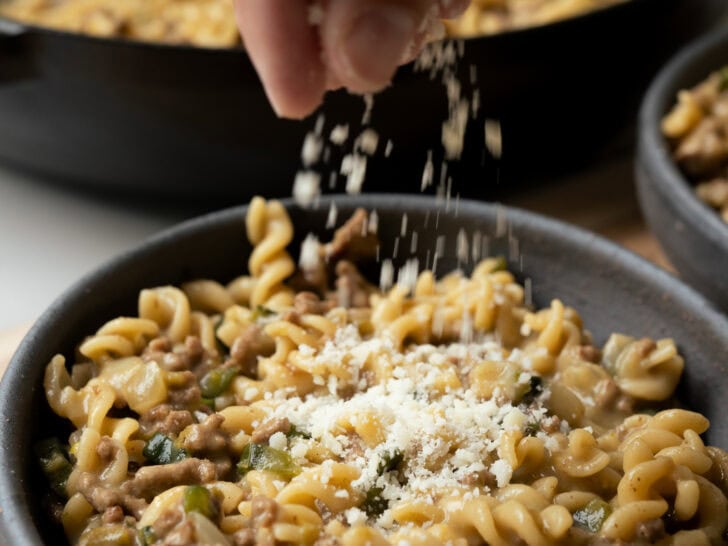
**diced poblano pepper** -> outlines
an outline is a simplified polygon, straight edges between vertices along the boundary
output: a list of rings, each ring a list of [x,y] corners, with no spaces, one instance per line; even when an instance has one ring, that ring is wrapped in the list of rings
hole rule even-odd
[[[203,486],[199,485],[187,486],[184,492],[183,505],[185,512],[197,512],[213,521],[218,515],[218,511],[211,494],[209,490]]]
[[[515,403],[529,405],[534,402],[536,397],[543,392],[543,381],[541,377],[532,375],[528,383],[517,384],[515,398]]]
[[[169,464],[179,462],[186,458],[188,454],[183,448],[178,448],[174,443],[172,439],[161,433],[156,433],[146,444],[142,452],[144,456],[151,464],[160,465]]]
[[[277,474],[283,478],[289,480],[301,473],[301,468],[295,464],[291,456],[284,451],[275,449],[265,445],[256,444],[251,442],[243,450],[240,461],[238,464],[238,470],[242,476],[253,470],[266,471]]]
[[[728,65],[720,69],[719,74],[720,79],[719,84],[719,89],[722,93],[722,91],[728,90]]]
[[[364,499],[360,507],[368,516],[373,518],[381,515],[389,506],[388,501],[382,497],[384,489],[380,487],[373,487],[368,490]]]
[[[213,399],[227,391],[235,377],[240,374],[241,370],[238,366],[234,366],[227,368],[216,368],[207,373],[200,381],[200,388],[201,394],[204,399]]]
[[[311,435],[305,431],[300,429],[294,425],[291,425],[289,431],[285,434],[289,439],[292,438],[299,437],[297,438],[310,439]]]
[[[63,498],[67,498],[67,494],[66,487],[68,478],[72,470],[72,466],[66,454],[66,449],[57,438],[51,438],[41,442],[36,445],[35,449],[38,460],[43,471],[50,483],[52,490],[58,495]]]
[[[402,451],[396,449],[384,455],[381,459],[377,469],[377,472],[380,476],[386,473],[397,469],[403,461],[404,457]]]
[[[595,533],[599,532],[605,520],[611,515],[612,511],[611,505],[601,499],[594,499],[585,506],[573,514],[573,520],[575,526],[590,532]]]
[[[139,530],[139,536],[142,546],[151,546],[158,540],[151,526],[146,526]]]
[[[257,322],[261,319],[270,317],[275,315],[275,311],[272,310],[262,305],[259,305],[253,310],[251,319],[256,322]]]

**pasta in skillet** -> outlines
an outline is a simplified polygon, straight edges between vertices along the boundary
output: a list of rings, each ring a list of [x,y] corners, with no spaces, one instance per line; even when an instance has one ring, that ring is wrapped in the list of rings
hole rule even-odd
[[[669,406],[684,366],[672,340],[637,339],[615,333],[601,350],[594,346],[577,312],[555,299],[548,308],[533,312],[524,302],[524,291],[498,257],[482,260],[469,276],[457,271],[441,277],[405,268],[397,284],[384,290],[370,285],[350,259],[374,255],[377,240],[366,212],[360,209],[325,245],[310,235],[304,243],[298,268],[286,249],[293,237],[292,223],[281,203],[255,198],[245,222],[252,247],[248,274],[224,285],[209,279],[141,291],[138,317],[115,318],[82,342],[70,368],[60,354],[47,365],[44,386],[51,409],[75,427],[69,438],[48,440],[37,446],[40,460],[59,506],[57,512],[71,544],[189,545],[471,545],[724,544],[728,525],[728,454],[701,441],[709,420],[697,413]]]
[[[629,0],[472,0],[464,14],[454,20],[446,21],[446,27],[449,35],[455,37],[471,37],[491,34],[549,24]]]
[[[121,37],[144,41],[194,45],[205,47],[230,47],[239,45],[240,39],[235,22],[232,0],[5,0],[0,2],[0,16],[65,31],[82,33],[104,38]]]
[[[137,40],[214,47],[233,47],[241,44],[235,24],[231,0],[6,0],[0,3],[0,15],[26,22],[63,30],[103,37],[123,37]],[[456,19],[445,22],[447,34],[452,37],[467,37],[491,34],[550,23],[628,0],[473,0],[466,12]]]

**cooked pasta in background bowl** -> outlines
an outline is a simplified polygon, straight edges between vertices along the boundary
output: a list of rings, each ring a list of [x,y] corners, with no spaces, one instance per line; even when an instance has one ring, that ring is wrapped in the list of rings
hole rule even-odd
[[[670,259],[682,276],[723,309],[728,309],[728,178],[728,141],[726,137],[726,72],[723,68],[728,58],[728,31],[724,28],[695,42],[668,64],[653,83],[644,101],[640,116],[637,168],[637,178],[640,201],[647,220]]]
[[[19,545],[58,542],[63,533],[71,544],[514,544],[596,544],[601,543],[724,544],[728,516],[728,424],[723,419],[728,321],[670,275],[594,235],[526,212],[465,201],[451,204],[423,197],[326,198],[313,210],[256,197],[250,205],[207,216],[172,229],[82,280],[47,311],[23,342],[0,385],[0,466],[14,471],[0,474],[0,537]]]

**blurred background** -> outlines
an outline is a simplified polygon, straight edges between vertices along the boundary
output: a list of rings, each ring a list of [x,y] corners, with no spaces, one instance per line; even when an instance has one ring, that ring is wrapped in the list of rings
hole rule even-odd
[[[725,0],[524,0],[476,1],[461,20],[447,24],[458,61],[452,71],[463,87],[450,96],[441,76],[414,64],[401,68],[392,86],[374,98],[370,121],[365,119],[365,102],[342,91],[330,94],[318,113],[299,123],[276,119],[231,23],[228,0],[180,0],[116,3],[114,10],[80,11],[73,2],[0,0],[0,331],[9,331],[34,320],[62,290],[99,264],[163,228],[206,211],[245,203],[253,195],[290,197],[295,175],[302,167],[301,150],[305,137],[321,119],[323,135],[344,123],[354,137],[369,125],[379,133],[378,152],[369,158],[363,191],[419,193],[428,156],[432,158],[434,183],[425,191],[458,197],[498,201],[555,216],[605,235],[669,269],[670,264],[643,223],[634,188],[634,156],[639,104],[657,71],[685,44],[725,24]],[[465,99],[465,144],[458,160],[446,160],[441,136],[443,121],[456,115]],[[331,148],[312,169],[321,173],[325,191],[344,191],[345,176],[330,178],[353,145]],[[387,141],[392,141],[391,154],[383,153]]]

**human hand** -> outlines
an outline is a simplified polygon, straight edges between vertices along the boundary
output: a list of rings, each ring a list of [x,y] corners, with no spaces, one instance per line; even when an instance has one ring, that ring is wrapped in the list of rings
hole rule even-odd
[[[320,7],[310,0],[234,0],[236,16],[246,48],[260,76],[270,101],[277,114],[282,117],[301,118],[311,113],[321,102],[326,90],[344,87],[357,94],[379,91],[388,84],[399,65],[411,59],[424,43],[433,23],[438,24],[439,19],[455,17],[468,6],[470,0],[322,0]],[[317,24],[311,24],[310,9],[321,16]]]

